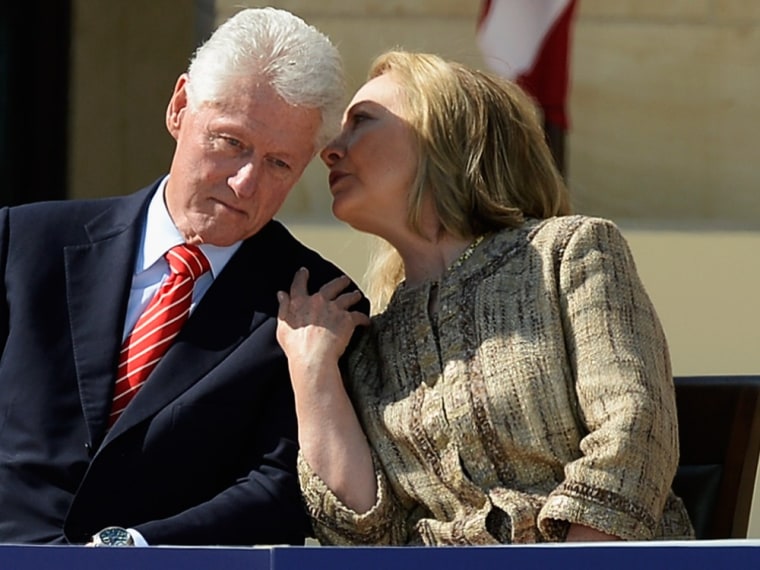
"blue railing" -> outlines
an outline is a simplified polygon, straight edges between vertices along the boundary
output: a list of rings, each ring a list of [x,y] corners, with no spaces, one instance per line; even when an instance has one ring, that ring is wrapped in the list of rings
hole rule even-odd
[[[218,569],[231,570],[392,570],[513,568],[523,570],[558,568],[562,570],[597,568],[667,570],[703,568],[760,568],[760,541],[756,540],[643,543],[617,543],[613,545],[555,545],[484,547],[415,548],[278,547],[256,548],[187,548],[183,547],[117,548],[95,548],[64,546],[28,546],[0,545],[0,570],[97,570],[165,570],[169,569],[198,570]]]

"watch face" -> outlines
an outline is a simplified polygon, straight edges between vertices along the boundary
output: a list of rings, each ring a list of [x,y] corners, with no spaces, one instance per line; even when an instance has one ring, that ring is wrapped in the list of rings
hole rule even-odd
[[[132,544],[132,539],[130,534],[125,529],[118,527],[109,527],[102,530],[98,533],[98,537],[103,545],[112,546],[124,546]]]

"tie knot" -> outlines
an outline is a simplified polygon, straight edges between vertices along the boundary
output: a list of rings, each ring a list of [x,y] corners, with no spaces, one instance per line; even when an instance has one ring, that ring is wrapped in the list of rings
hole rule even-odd
[[[173,247],[169,250],[165,257],[173,273],[188,276],[195,280],[210,269],[209,261],[200,249],[193,245],[184,244]]]

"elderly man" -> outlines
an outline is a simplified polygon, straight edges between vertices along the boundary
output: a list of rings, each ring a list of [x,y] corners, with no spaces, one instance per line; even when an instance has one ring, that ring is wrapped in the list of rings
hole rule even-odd
[[[134,195],[109,199],[36,204],[0,210],[0,341],[4,350],[0,362],[0,541],[18,543],[171,544],[300,544],[309,528],[301,502],[295,470],[297,451],[296,417],[286,361],[275,339],[278,290],[287,288],[297,268],[308,267],[317,288],[342,272],[297,241],[273,217],[295,183],[338,123],[343,97],[342,67],[337,50],[324,35],[286,11],[249,8],[229,19],[196,53],[187,72],[179,77],[167,110],[166,125],[177,144],[169,174]]]

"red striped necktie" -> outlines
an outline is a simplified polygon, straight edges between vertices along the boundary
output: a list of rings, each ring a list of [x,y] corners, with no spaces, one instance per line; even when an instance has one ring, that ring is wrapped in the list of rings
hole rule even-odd
[[[124,341],[120,355],[112,407],[109,419],[109,427],[113,425],[148,377],[179,332],[189,315],[193,291],[194,281],[211,268],[209,262],[203,253],[196,246],[184,244],[174,247],[166,253],[165,257],[170,267],[171,272],[139,318],[130,334]]]

